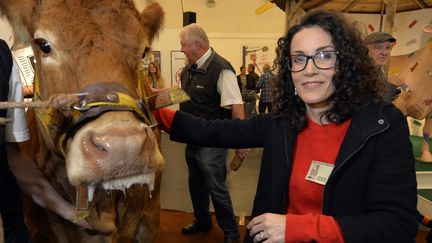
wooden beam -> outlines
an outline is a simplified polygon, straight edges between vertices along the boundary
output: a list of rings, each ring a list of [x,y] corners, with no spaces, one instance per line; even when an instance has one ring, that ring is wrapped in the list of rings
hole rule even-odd
[[[342,8],[342,12],[348,12],[357,4],[359,0],[351,0],[347,5],[346,7]]]
[[[386,8],[385,25],[384,23],[385,29],[384,27],[384,32],[391,34],[394,28],[394,24],[395,16],[397,8],[397,4],[398,0],[388,0],[387,3]]]
[[[423,9],[427,8],[427,7],[426,3],[422,0],[413,0],[419,7]]]
[[[292,9],[292,10],[289,14],[287,22],[289,24],[293,17],[297,12],[300,8],[304,2],[304,0],[300,0],[300,1],[296,3],[296,4]]]
[[[380,19],[380,22],[379,31],[383,31],[383,24],[384,12],[386,4],[384,1],[385,0],[382,0],[381,3]]]
[[[289,18],[291,10],[291,0],[286,0],[285,5],[285,34],[287,34],[290,27],[290,23]]]
[[[298,24],[300,22],[302,17],[304,16],[306,12],[301,8],[302,3],[303,5],[304,0],[300,0],[300,1],[296,3],[295,0],[286,0],[285,5],[285,33],[287,33],[287,32],[291,26]]]
[[[332,1],[333,0],[320,0],[316,1],[309,1],[304,4],[303,7],[304,10],[307,11],[314,8],[319,7],[320,7],[320,6]]]
[[[394,30],[394,22],[397,8],[397,4],[398,0],[388,0],[386,6],[385,26],[384,32],[391,34],[392,34],[393,30]],[[385,74],[387,75],[389,67],[389,60],[385,66]]]

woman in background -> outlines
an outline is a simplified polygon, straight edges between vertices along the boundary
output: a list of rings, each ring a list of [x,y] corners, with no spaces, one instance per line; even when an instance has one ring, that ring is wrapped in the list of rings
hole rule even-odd
[[[147,74],[144,77],[145,82],[148,84],[154,94],[155,93],[160,92],[166,88],[166,86],[163,79],[160,71],[156,63],[152,62],[150,62],[148,66]]]

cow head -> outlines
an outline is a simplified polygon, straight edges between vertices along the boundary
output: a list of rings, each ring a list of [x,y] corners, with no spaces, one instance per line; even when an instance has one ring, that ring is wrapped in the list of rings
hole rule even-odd
[[[10,22],[14,31],[15,41],[14,45],[31,44],[35,54],[38,78],[38,98],[45,100],[53,95],[61,93],[82,93],[91,94],[99,92],[104,95],[125,96],[129,101],[137,99],[138,66],[144,51],[158,33],[162,23],[164,14],[158,3],[150,3],[141,14],[137,11],[132,0],[1,0],[0,11]],[[94,191],[100,192],[103,188],[125,190],[133,184],[147,184],[152,191],[155,176],[164,164],[152,130],[133,109],[118,109],[114,111],[105,109],[73,128],[77,131],[67,133],[65,140],[65,166],[68,180],[73,187],[85,187],[84,193],[88,192],[88,200],[92,201]],[[46,149],[43,153],[39,150],[38,161],[39,165],[48,176],[65,177],[60,165],[46,166],[42,160],[55,159],[55,153]],[[109,222],[100,209],[97,216],[91,216],[93,226],[98,230],[108,233],[116,229],[115,223]],[[67,196],[68,187],[62,178],[56,178],[56,189],[63,190],[63,195]],[[45,125],[38,121],[39,128],[43,130]],[[42,136],[41,143],[47,143],[46,137]],[[100,197],[104,197],[105,192],[101,192]],[[99,222],[102,217],[106,222]]]

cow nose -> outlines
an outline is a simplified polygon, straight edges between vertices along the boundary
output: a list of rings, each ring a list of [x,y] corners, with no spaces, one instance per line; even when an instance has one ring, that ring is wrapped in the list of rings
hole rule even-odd
[[[102,160],[108,157],[123,158],[127,158],[133,155],[139,154],[142,150],[149,132],[148,127],[143,124],[132,128],[125,128],[117,127],[109,129],[110,130],[105,129],[101,131],[89,131],[87,136],[83,140],[82,144],[85,157],[94,160]]]

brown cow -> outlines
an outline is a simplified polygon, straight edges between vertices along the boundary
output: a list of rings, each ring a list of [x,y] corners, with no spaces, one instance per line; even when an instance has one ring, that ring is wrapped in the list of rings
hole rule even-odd
[[[31,44],[37,61],[35,99],[45,100],[59,93],[81,93],[80,104],[76,106],[72,117],[67,117],[53,108],[36,110],[37,135],[31,134],[37,141],[37,151],[34,157],[39,168],[62,197],[75,204],[83,215],[95,231],[90,233],[46,210],[33,206],[28,210],[27,221],[36,242],[152,242],[159,223],[160,205],[159,191],[161,171],[164,161],[158,148],[154,134],[150,126],[151,114],[142,112],[141,106],[137,105],[137,72],[140,58],[161,27],[164,14],[159,4],[150,3],[140,15],[132,0],[0,0],[0,11],[9,21],[14,31],[15,44]]]

